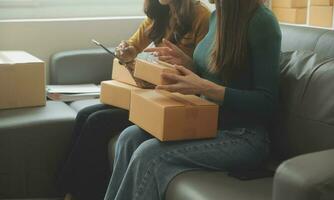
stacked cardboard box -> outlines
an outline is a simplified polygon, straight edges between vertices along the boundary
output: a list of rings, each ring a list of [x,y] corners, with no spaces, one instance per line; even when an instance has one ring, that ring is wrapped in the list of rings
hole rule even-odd
[[[118,60],[115,60],[113,67],[113,73],[112,78],[115,80],[101,82],[101,102],[107,104],[126,109],[130,111],[129,119],[134,123],[151,134],[155,137],[162,141],[170,141],[191,139],[210,138],[215,137],[217,132],[218,114],[218,105],[193,95],[185,95],[152,89],[143,89],[139,87],[135,79],[139,78],[152,84],[157,85],[170,84],[161,78],[161,74],[165,72],[177,74],[179,73],[176,69],[166,63],[153,63],[137,59],[135,65],[135,69],[133,75],[126,67],[119,64]]]
[[[44,62],[33,56],[28,53],[21,51],[0,51],[0,95],[1,93],[0,102],[0,109],[18,108],[27,107],[41,106],[45,105],[46,101],[45,88],[45,67]]]
[[[309,24],[313,26],[328,27],[333,27],[333,0],[311,0],[310,14],[309,19]]]
[[[113,80],[109,81],[103,81],[101,84],[101,90],[100,101],[105,104],[110,105],[128,110],[130,109],[130,105],[131,93],[132,90],[140,89],[139,88],[128,84]]]
[[[272,9],[276,16],[280,22],[290,23],[299,24],[306,24],[307,16],[307,10],[308,0],[273,0],[272,3]]]

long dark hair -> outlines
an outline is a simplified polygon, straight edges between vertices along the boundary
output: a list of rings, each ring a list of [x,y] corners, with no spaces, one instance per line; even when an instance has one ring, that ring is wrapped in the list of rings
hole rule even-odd
[[[249,22],[255,11],[259,6],[263,0],[216,0],[215,2],[216,6],[217,22],[216,38],[213,44],[213,48],[211,56],[210,69],[211,73],[219,73],[225,82],[228,82],[236,76],[243,68],[248,66],[249,53],[248,50],[248,41],[247,37]]]
[[[192,26],[193,22],[195,2],[194,0],[172,0],[171,4],[176,8],[175,16],[171,16],[171,11],[169,5],[161,5],[158,0],[145,0],[144,11],[147,16],[153,21],[153,25],[147,32],[148,36],[155,44],[159,44],[165,36],[167,28],[172,24],[171,30],[172,34],[167,39],[175,44],[179,43],[182,38],[189,32],[192,30]],[[169,21],[174,19],[176,21],[172,23]]]

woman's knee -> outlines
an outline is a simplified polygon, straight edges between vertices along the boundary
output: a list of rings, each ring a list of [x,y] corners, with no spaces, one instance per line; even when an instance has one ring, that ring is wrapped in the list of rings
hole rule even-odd
[[[145,141],[147,137],[147,133],[143,130],[138,127],[139,126],[134,125],[132,126],[130,126],[123,130],[118,139],[117,142],[120,146],[127,146],[132,143],[136,143],[140,142]]]
[[[131,160],[134,162],[142,162],[146,163],[148,162],[157,160],[164,152],[164,149],[161,142],[154,138],[152,138],[140,144],[133,154]]]
[[[78,121],[86,121],[89,116],[94,113],[100,110],[103,110],[109,108],[106,105],[102,104],[96,104],[98,105],[94,105],[81,109],[78,113],[76,119]]]

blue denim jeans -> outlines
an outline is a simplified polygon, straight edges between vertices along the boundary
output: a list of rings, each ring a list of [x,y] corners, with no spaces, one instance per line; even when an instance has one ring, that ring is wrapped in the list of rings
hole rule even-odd
[[[267,157],[269,149],[268,145],[267,132],[261,128],[248,129],[244,128],[231,130],[219,131],[217,137],[213,139],[197,140],[174,142],[161,142],[153,137],[137,126],[130,126],[122,132],[116,145],[116,151],[113,174],[111,178],[105,198],[105,200],[163,200],[169,182],[177,175],[183,172],[193,170],[221,170],[226,171],[241,168],[255,168]]]

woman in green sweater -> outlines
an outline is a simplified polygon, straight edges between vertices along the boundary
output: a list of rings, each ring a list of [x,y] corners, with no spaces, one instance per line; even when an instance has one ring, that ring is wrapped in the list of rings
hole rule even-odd
[[[154,138],[137,126],[131,126],[122,132],[117,142],[113,176],[110,181],[105,200],[151,200],[164,199],[164,195],[170,180],[178,174],[186,171],[203,169],[208,170],[221,170],[225,171],[241,169],[251,169],[259,166],[268,155],[268,140],[266,128],[275,111],[278,98],[278,67],[281,44],[281,32],[277,21],[271,12],[263,4],[263,0],[215,0],[216,10],[211,17],[209,32],[196,49],[192,61],[182,51],[170,43],[165,47],[151,49],[147,51],[154,51],[161,58],[174,64],[183,75],[163,74],[163,78],[171,80],[175,84],[157,86],[158,89],[187,94],[193,94],[200,95],[220,105],[219,130],[216,138],[203,140],[163,143]]]

